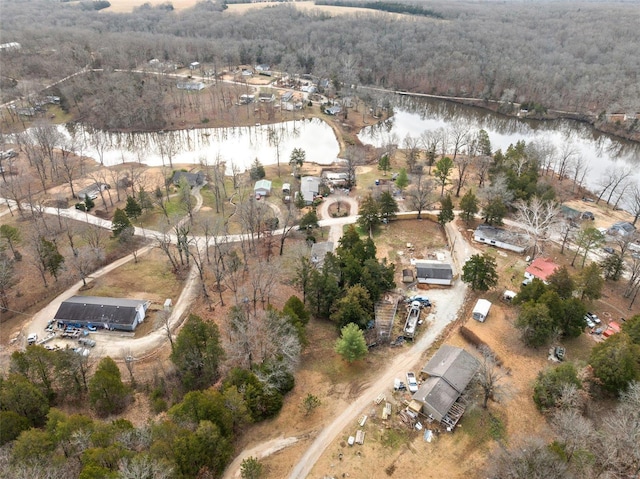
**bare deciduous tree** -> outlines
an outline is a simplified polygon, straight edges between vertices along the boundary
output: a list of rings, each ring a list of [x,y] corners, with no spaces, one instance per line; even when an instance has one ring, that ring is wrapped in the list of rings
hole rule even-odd
[[[489,400],[500,402],[501,398],[506,392],[506,385],[502,382],[507,374],[498,363],[496,356],[486,345],[480,348],[482,356],[480,362],[480,366],[477,372],[476,377],[477,382],[483,394],[483,402],[482,407],[486,409]]]
[[[532,237],[533,245],[533,250],[532,257],[535,258],[538,252],[542,250],[542,244],[549,239],[551,231],[559,221],[560,208],[556,203],[543,200],[535,195],[529,202],[521,201],[516,202],[517,216],[517,220],[526,233]]]

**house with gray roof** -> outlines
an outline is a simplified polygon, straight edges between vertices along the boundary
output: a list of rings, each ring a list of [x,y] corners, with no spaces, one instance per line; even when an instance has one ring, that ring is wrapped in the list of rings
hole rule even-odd
[[[203,172],[195,172],[195,173],[183,171],[176,171],[173,176],[171,181],[175,185],[179,185],[182,178],[185,178],[190,187],[193,188],[204,184],[205,176]]]
[[[450,430],[456,425],[464,412],[465,404],[462,398],[463,394],[479,369],[479,361],[463,349],[445,344],[441,346],[432,358],[421,371],[422,375],[427,377],[413,396],[412,408],[418,408],[421,413],[442,424]]]
[[[622,221],[623,222],[618,222],[612,225],[607,231],[608,234],[612,235],[625,236],[632,235],[636,229],[634,225],[630,222]]]
[[[151,301],[130,299],[88,296],[73,296],[61,304],[54,317],[54,321],[64,326],[81,327],[93,326],[111,330],[134,331],[139,324],[143,322]]]
[[[417,282],[421,284],[452,285],[453,281],[453,270],[451,264],[437,261],[416,260],[415,262]]]
[[[486,244],[518,253],[523,253],[527,247],[529,239],[527,235],[514,232],[484,224],[480,224],[474,232],[474,240]]]
[[[306,205],[311,205],[316,197],[319,193],[321,181],[319,177],[306,176],[301,178],[300,183],[300,192],[302,195]]]

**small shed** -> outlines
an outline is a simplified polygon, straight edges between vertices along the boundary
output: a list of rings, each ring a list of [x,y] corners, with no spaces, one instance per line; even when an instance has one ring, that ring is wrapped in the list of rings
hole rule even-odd
[[[190,63],[189,68],[191,70],[195,70],[199,68],[200,68],[200,63],[196,61],[197,62],[194,62]]]
[[[474,307],[472,315],[473,319],[478,320],[476,321],[484,322],[489,313],[492,303],[485,299],[479,299]]]
[[[403,269],[402,274],[402,282],[405,283],[411,283],[415,281],[414,273],[412,269]]]
[[[254,187],[254,192],[256,195],[260,195],[261,197],[265,197],[270,195],[272,182],[269,180],[262,179],[262,180],[257,181]]]
[[[507,302],[511,302],[515,297],[517,293],[513,291],[509,290],[505,290],[502,297],[503,301]]]

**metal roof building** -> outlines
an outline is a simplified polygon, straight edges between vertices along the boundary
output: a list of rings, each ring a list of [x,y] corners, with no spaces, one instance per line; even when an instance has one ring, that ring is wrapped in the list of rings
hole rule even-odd
[[[127,331],[134,331],[138,325],[144,321],[145,315],[150,302],[145,300],[139,300],[89,296],[73,296],[61,304],[54,317],[55,321],[68,326],[85,327],[90,325],[107,329],[113,329]]]

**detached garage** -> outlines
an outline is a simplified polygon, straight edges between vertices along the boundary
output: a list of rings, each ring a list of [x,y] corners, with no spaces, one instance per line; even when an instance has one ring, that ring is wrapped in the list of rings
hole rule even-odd
[[[485,299],[479,299],[474,307],[472,315],[473,319],[478,320],[476,321],[484,322],[489,313],[492,303]]]

